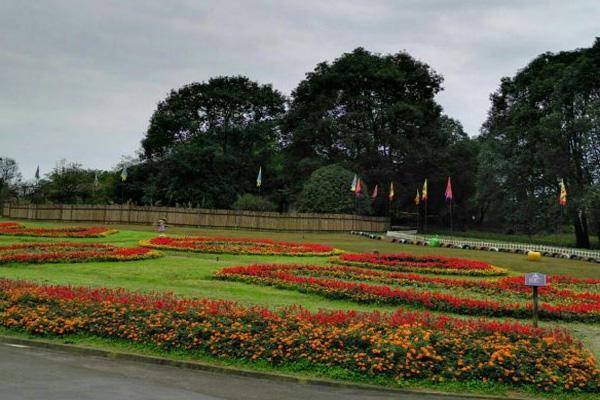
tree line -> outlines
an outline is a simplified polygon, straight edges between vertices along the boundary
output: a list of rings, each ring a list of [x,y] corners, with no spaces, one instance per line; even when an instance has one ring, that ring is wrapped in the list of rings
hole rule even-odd
[[[393,223],[414,225],[416,217],[415,195],[425,179],[429,181],[428,212],[430,225],[446,226],[450,212],[443,195],[448,176],[452,177],[454,195],[454,222],[459,228],[473,225],[513,232],[531,233],[572,228],[578,246],[589,247],[589,233],[600,233],[600,74],[600,38],[591,48],[539,55],[513,77],[502,78],[498,90],[491,95],[492,104],[479,136],[469,137],[460,122],[445,114],[434,96],[442,90],[443,77],[426,64],[403,52],[382,55],[359,48],[332,61],[319,63],[287,97],[271,85],[258,83],[245,76],[220,76],[172,90],[153,112],[138,154],[112,171],[88,171],[80,165],[62,161],[53,171],[32,184],[19,184],[17,164],[11,159],[0,159],[0,196],[36,202],[81,203],[132,202],[136,204],[287,211],[330,212],[391,215]],[[564,180],[568,193],[567,207],[558,205],[558,180]],[[360,197],[349,191],[354,174],[360,177],[364,187]],[[263,173],[262,185],[257,188],[256,175],[260,167]],[[393,181],[395,196],[390,203],[388,190]],[[128,168],[125,181],[119,176],[124,165]],[[370,196],[375,184],[379,188],[375,199]]]

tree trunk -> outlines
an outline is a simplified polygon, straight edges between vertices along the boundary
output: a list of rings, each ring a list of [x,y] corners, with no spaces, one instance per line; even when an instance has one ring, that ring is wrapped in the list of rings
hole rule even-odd
[[[580,213],[577,209],[574,214],[574,221],[573,219],[574,224],[576,240],[576,248],[590,248],[589,234],[588,232],[587,221],[585,213],[583,212]]]

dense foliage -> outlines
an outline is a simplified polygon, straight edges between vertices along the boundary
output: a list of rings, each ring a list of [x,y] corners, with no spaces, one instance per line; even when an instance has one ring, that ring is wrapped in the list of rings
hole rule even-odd
[[[0,157],[0,204],[6,201],[16,198],[17,194],[17,184],[21,177],[18,166],[15,160],[7,157]]]
[[[600,56],[600,38],[593,47],[556,53],[545,53],[539,56],[511,78],[504,78],[499,89],[492,97],[492,107],[483,128],[479,171],[482,196],[486,199],[494,218],[518,231],[531,232],[554,225],[571,221],[578,246],[589,247],[588,222],[590,211],[597,214],[597,210],[588,208],[585,201],[586,195],[593,185],[600,182]],[[562,179],[565,183],[570,197],[563,217],[558,203],[559,189],[558,181]]]
[[[600,39],[590,48],[539,55],[513,77],[503,78],[497,91],[491,95],[492,106],[479,138],[471,140],[458,121],[444,114],[435,97],[442,89],[443,76],[405,52],[382,55],[358,48],[330,62],[318,63],[286,98],[270,85],[257,83],[244,76],[220,76],[174,89],[155,109],[143,140],[139,157],[123,161],[114,172],[85,170],[78,164],[64,162],[33,184],[19,185],[19,173],[14,160],[0,157],[0,201],[21,195],[35,202],[76,203],[130,202],[149,205],[289,211],[332,212],[390,215],[394,224],[416,226],[415,194],[427,177],[429,185],[428,215],[429,226],[450,226],[449,207],[443,196],[448,176],[452,176],[454,228],[477,225],[508,233],[557,232],[570,225],[579,247],[589,247],[589,232],[600,235],[600,77]],[[349,189],[355,173],[362,178],[364,189],[378,187],[377,198],[353,197]],[[559,180],[564,180],[568,194],[567,207],[558,206]],[[393,202],[387,201],[391,182],[396,187]],[[126,181],[119,179],[121,169],[127,165],[129,174]],[[261,167],[263,173],[262,186],[257,187],[256,176]]]
[[[361,193],[356,194],[350,190],[354,174],[350,171],[338,165],[329,165],[315,170],[307,180],[300,194],[297,206],[298,211],[302,212],[321,213],[344,213],[349,214],[356,213],[364,215],[372,213],[371,203],[368,188],[364,183]]]
[[[238,197],[236,201],[232,204],[232,208],[236,210],[263,211],[277,211],[277,205],[271,201],[263,197],[247,193],[243,195]]]

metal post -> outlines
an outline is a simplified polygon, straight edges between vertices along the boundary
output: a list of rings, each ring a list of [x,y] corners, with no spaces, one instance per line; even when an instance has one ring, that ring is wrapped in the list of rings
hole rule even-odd
[[[453,233],[453,201],[451,198],[450,202],[450,206],[449,204],[450,210],[450,224],[451,236]]]
[[[417,211],[417,228],[416,230],[417,234],[419,233],[420,229],[420,205],[418,204],[416,205]]]
[[[539,317],[538,315],[539,311],[538,298],[538,286],[534,286],[532,287],[533,291],[533,327],[537,328],[538,326],[538,321]]]
[[[427,206],[428,200],[426,200],[425,203],[425,209],[424,222],[424,226],[423,233],[426,234],[427,234]]]

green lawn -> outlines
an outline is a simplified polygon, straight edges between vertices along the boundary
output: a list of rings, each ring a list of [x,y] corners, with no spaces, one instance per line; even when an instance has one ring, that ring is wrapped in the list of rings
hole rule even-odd
[[[326,257],[296,257],[215,255],[185,252],[167,251],[164,258],[127,262],[101,262],[70,264],[0,264],[0,277],[47,283],[120,288],[138,291],[167,291],[184,296],[235,300],[247,304],[256,304],[269,306],[302,305],[312,310],[324,308],[335,309],[382,310],[391,311],[396,307],[359,304],[348,301],[326,299],[319,296],[255,285],[212,279],[212,275],[217,269],[227,266],[255,263],[309,263],[322,264],[326,262]],[[441,248],[432,248],[398,244],[383,240],[377,241],[347,234],[259,232],[227,230],[174,228],[169,230],[168,234],[183,234],[257,237],[328,244],[347,251],[362,252],[408,252],[416,254],[433,254],[482,260],[508,269],[514,274],[535,271],[551,274],[565,274],[579,277],[600,278],[600,265],[586,262],[551,258],[545,258],[540,262],[529,262],[524,255]],[[153,238],[156,234],[151,227],[139,226],[114,226],[119,232],[102,239],[70,239],[74,241],[84,241],[103,242],[123,246],[136,246],[139,240]],[[600,326],[596,324],[566,323],[543,323],[543,326],[567,328],[600,358]],[[39,238],[0,236],[0,244],[54,240],[47,238]],[[32,223],[25,221],[28,226],[60,226],[52,223]]]

